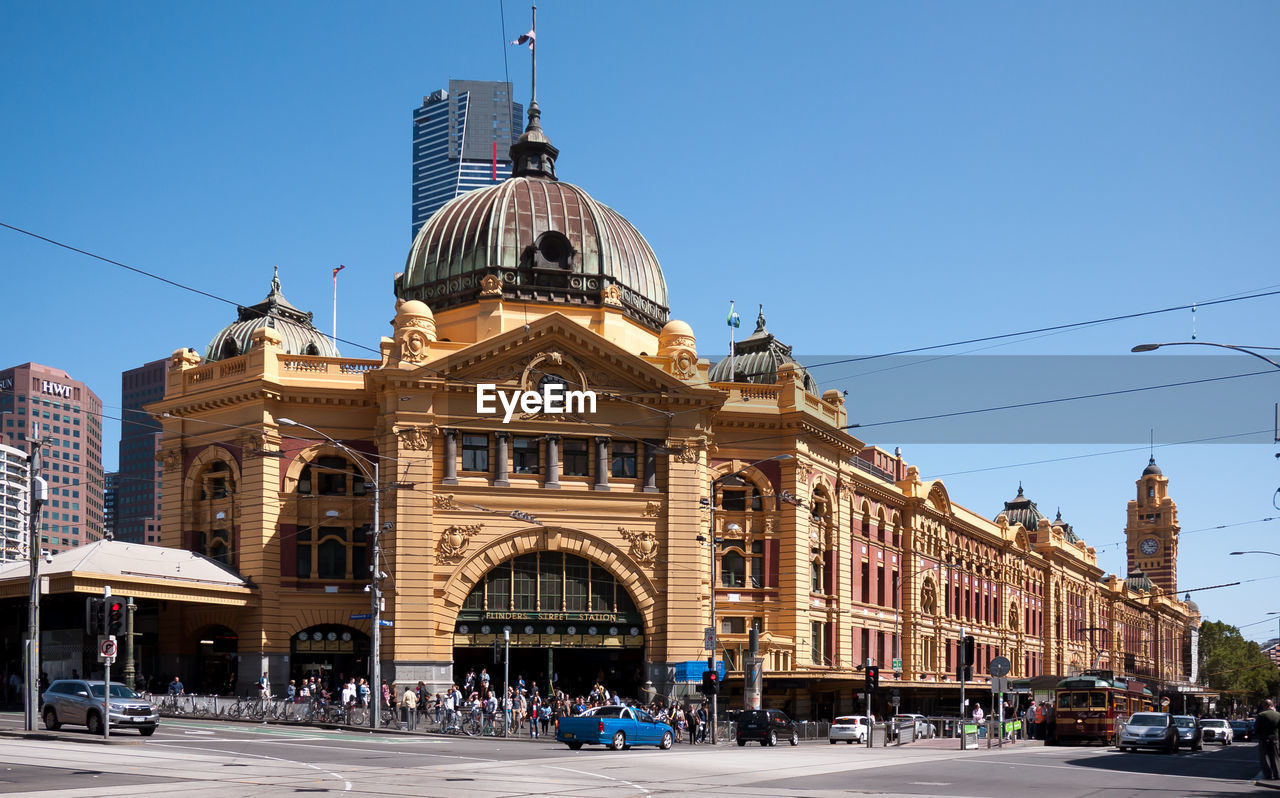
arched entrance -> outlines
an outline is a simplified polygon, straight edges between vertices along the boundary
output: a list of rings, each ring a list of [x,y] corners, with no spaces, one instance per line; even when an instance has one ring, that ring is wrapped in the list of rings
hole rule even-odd
[[[213,624],[197,632],[197,647],[196,672],[189,677],[190,681],[184,685],[188,693],[228,695],[234,694],[237,672],[238,635],[228,627]]]
[[[356,629],[338,624],[323,624],[310,627],[294,634],[291,641],[290,678],[296,681],[312,676],[317,677],[323,686],[332,692],[340,688],[342,679],[368,674],[370,643],[368,635]]]
[[[488,668],[495,694],[502,687],[503,673],[499,651],[505,647],[504,631],[509,632],[511,683],[522,677],[530,690],[535,681],[542,695],[548,695],[548,683],[570,695],[586,695],[596,681],[626,696],[638,696],[644,677],[644,620],[629,592],[605,567],[577,555],[556,551],[537,551],[510,558],[487,572],[468,594],[457,616],[454,638],[454,680],[462,686],[468,672]]]

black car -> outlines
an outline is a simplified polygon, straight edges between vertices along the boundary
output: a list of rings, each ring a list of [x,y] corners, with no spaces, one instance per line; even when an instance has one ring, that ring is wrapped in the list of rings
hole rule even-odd
[[[1229,722],[1232,729],[1234,741],[1252,740],[1254,737],[1253,729],[1247,721],[1243,720],[1234,720]]]
[[[793,721],[782,711],[774,709],[764,710],[744,710],[738,714],[736,739],[739,746],[745,746],[748,741],[756,741],[766,746],[776,746],[779,739],[788,740],[793,747],[799,744],[798,732]]]

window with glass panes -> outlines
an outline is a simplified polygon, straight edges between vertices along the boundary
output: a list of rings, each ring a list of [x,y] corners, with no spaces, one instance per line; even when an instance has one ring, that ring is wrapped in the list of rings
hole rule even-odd
[[[541,552],[521,556],[503,563],[493,569],[473,589],[463,604],[463,610],[486,610],[492,612],[522,612],[613,613],[635,616],[637,611],[625,588],[605,569],[578,556],[556,552]]]
[[[487,472],[489,468],[489,439],[487,434],[462,434],[462,462],[461,467],[463,471],[480,472]]]
[[[563,474],[569,476],[589,476],[589,469],[590,461],[588,440],[579,438],[566,438],[562,441],[563,463]]]
[[[611,473],[613,477],[622,478],[635,478],[636,474],[637,443],[625,441],[614,441],[611,446],[612,450],[612,466]]]
[[[296,535],[296,578],[301,579],[365,579],[368,575],[367,542],[367,527],[361,526],[354,528],[335,526],[321,526],[317,528],[302,527],[298,529]]]
[[[513,460],[514,472],[520,474],[539,474],[540,445],[541,438],[531,437],[515,436],[513,440]]]

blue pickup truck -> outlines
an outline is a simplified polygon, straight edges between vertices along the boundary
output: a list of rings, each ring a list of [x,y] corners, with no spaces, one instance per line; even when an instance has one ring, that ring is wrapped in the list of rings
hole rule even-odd
[[[615,750],[624,750],[636,745],[655,745],[662,749],[670,749],[674,742],[674,731],[670,725],[656,719],[648,713],[638,708],[617,706],[602,706],[589,710],[581,716],[571,717],[560,717],[557,722],[556,740],[565,743],[571,750],[579,750],[585,745],[604,745]]]

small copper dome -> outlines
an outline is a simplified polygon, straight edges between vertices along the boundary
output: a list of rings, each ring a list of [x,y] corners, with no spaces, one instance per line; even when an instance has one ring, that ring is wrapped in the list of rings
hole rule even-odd
[[[281,337],[281,349],[287,354],[319,355],[333,357],[340,356],[333,342],[313,325],[313,313],[300,310],[287,301],[281,291],[281,285],[276,268],[266,299],[256,305],[238,308],[237,320],[228,325],[213,337],[206,350],[206,362],[227,359],[244,353],[253,346],[253,335],[259,329],[269,327],[274,329]]]
[[[1162,471],[1156,463],[1153,456],[1151,456],[1147,467],[1142,471],[1142,476],[1149,476],[1154,475],[1159,476],[1163,475]]]

